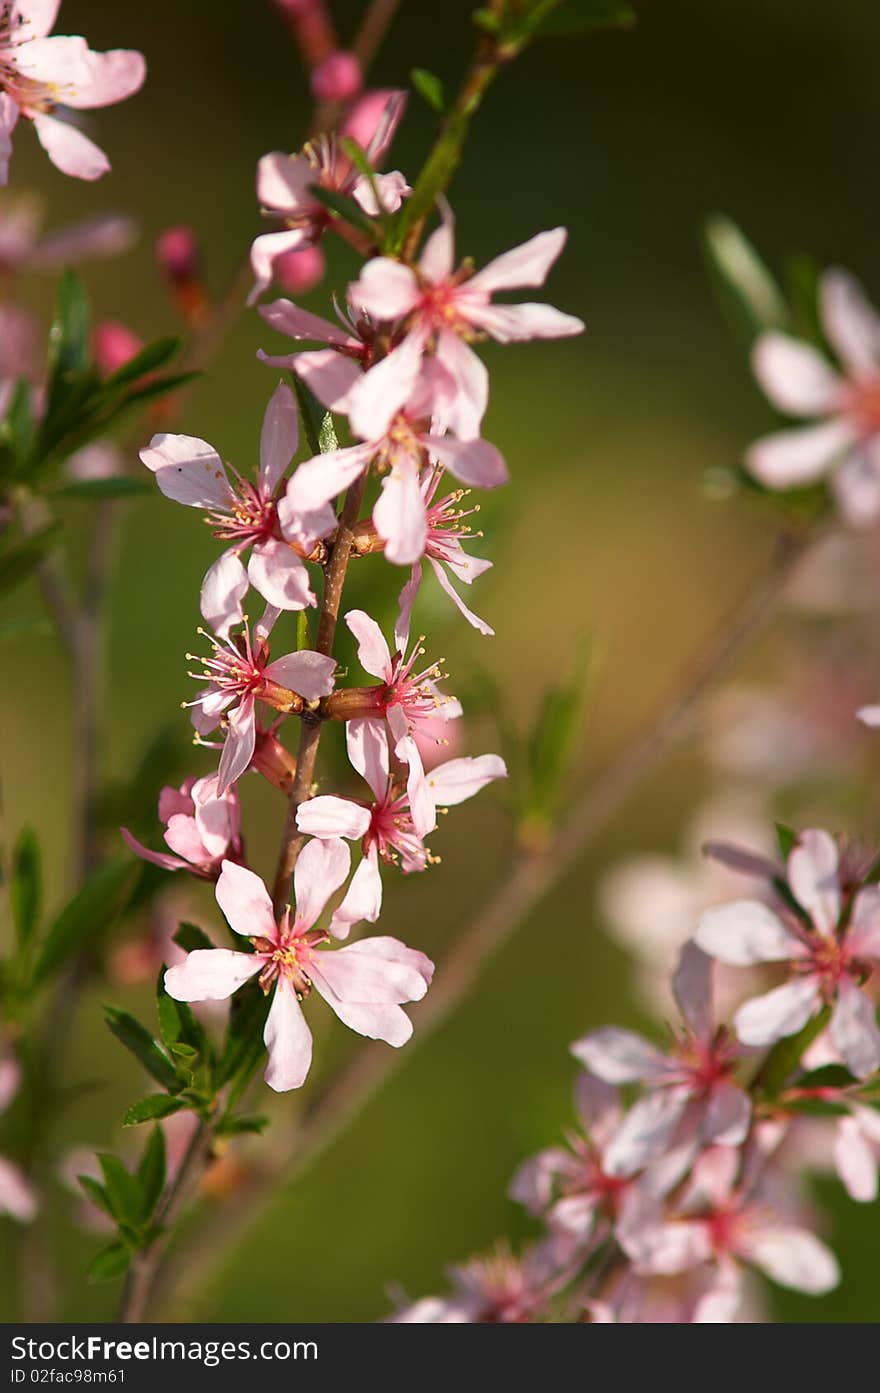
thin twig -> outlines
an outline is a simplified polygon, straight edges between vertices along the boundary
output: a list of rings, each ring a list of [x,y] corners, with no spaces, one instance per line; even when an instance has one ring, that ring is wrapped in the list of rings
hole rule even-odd
[[[727,670],[766,621],[797,566],[824,534],[816,528],[799,532],[784,532],[778,539],[768,567],[760,574],[683,674],[672,693],[639,737],[598,775],[562,821],[556,834],[539,852],[518,850],[498,889],[438,967],[430,992],[417,1010],[415,1037],[405,1053],[376,1043],[363,1046],[340,1069],[285,1145],[276,1146],[264,1159],[259,1176],[248,1195],[239,1200],[234,1214],[226,1210],[203,1234],[197,1250],[169,1265],[164,1303],[176,1309],[218,1269],[218,1251],[233,1252],[273,1198],[277,1186],[289,1184],[331,1146],[412,1053],[414,1045],[424,1045],[466,999],[490,959],[529,918],[542,899],[562,880],[585,850],[613,819],[637,786],[684,735],[703,696]]]

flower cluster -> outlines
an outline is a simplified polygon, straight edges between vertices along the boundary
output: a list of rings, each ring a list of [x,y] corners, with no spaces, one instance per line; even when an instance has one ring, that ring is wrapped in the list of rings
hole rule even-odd
[[[611,1027],[591,1031],[571,1047],[584,1070],[574,1087],[578,1124],[561,1147],[548,1148],[524,1163],[513,1178],[509,1194],[543,1224],[543,1234],[517,1258],[507,1249],[453,1271],[453,1294],[404,1305],[392,1319],[407,1321],[595,1321],[703,1323],[758,1317],[756,1273],[803,1293],[820,1294],[837,1285],[837,1259],[819,1236],[799,1175],[814,1158],[829,1155],[851,1198],[865,1202],[877,1197],[880,1129],[876,1083],[880,1057],[871,977],[880,938],[880,896],[861,865],[822,830],[808,830],[795,840],[784,867],[740,852],[744,868],[754,877],[762,863],[769,881],[764,899],[734,901],[705,910],[681,954],[671,983],[681,1020],[664,1049],[627,1030]],[[784,984],[740,1006],[729,1025],[716,1023],[713,1005],[713,959],[738,965],[773,962],[788,969]]]
[[[437,860],[427,844],[440,810],[461,803],[507,773],[498,755],[425,758],[462,714],[460,702],[445,690],[446,673],[410,629],[425,562],[468,622],[487,635],[493,630],[465,605],[447,574],[469,583],[491,564],[467,555],[469,489],[502,485],[508,473],[499,451],[479,434],[489,395],[487,373],[472,344],[488,335],[501,342],[578,333],[581,322],[546,305],[498,305],[497,291],[541,284],[565,244],[563,229],[541,234],[475,273],[469,261],[456,266],[451,213],[446,207],[416,262],[373,255],[348,287],[338,326],[281,299],[260,308],[264,320],[298,342],[322,345],[261,359],[293,372],[300,390],[347,424],[355,443],[295,460],[300,446],[295,392],[280,382],[265,409],[255,476],[231,469],[208,442],[192,436],[159,432],[140,453],[165,497],[201,511],[223,550],[203,579],[200,602],[209,652],[190,673],[202,684],[190,706],[197,743],[221,748],[217,773],[163,791],[158,805],[168,851],[153,851],[125,831],[131,849],[155,864],[215,881],[217,901],[232,929],[250,944],[248,952],[198,947],[165,974],[166,991],[178,1001],[224,1000],[253,979],[272,1000],[263,1031],[270,1058],[265,1079],[276,1091],[299,1087],[308,1073],[312,1039],[301,1008],[313,987],[352,1030],[400,1046],[412,1030],[402,1006],[424,996],[434,969],[428,958],[389,937],[371,937],[331,950],[357,923],[375,923],[382,909],[382,867],[420,873]],[[410,190],[402,174],[364,174],[344,138],[329,135],[294,156],[269,154],[258,164],[258,202],[287,226],[254,242],[255,295],[268,285],[276,256],[317,242],[329,227],[340,230],[314,188],[352,197],[373,218],[394,213]],[[347,558],[352,552],[408,568],[391,640],[362,608],[342,613],[370,685],[341,687],[331,641],[326,641],[328,594],[338,604]],[[263,775],[289,795],[295,907],[269,893],[246,861],[239,825],[238,781],[250,772]],[[284,746],[281,727],[294,716],[304,733],[343,723],[349,762],[366,790],[331,792],[298,774],[298,754]],[[378,164],[405,109],[402,92],[365,96],[347,117],[371,167]],[[317,644],[273,657],[276,628],[283,614],[320,606]],[[252,588],[266,604],[253,626],[243,606]],[[352,876],[350,842],[361,847]]]

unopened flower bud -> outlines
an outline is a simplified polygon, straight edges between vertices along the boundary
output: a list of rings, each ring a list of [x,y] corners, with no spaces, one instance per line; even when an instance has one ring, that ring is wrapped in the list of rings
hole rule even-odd
[[[279,287],[294,295],[302,295],[316,287],[324,277],[326,266],[324,254],[318,245],[297,250],[286,252],[275,258],[272,264],[274,278]]]
[[[277,737],[269,732],[258,733],[252,763],[252,767],[276,787],[286,794],[290,792],[296,777],[297,762],[295,756],[281,744]]]
[[[190,324],[199,324],[204,318],[209,304],[203,279],[201,250],[197,237],[191,228],[184,226],[173,226],[162,232],[157,239],[155,246],[155,256],[157,264],[170,289],[176,308],[186,322]]]
[[[92,350],[95,363],[103,376],[110,376],[134,358],[142,350],[143,342],[134,332],[121,322],[108,320],[98,323],[95,327],[92,338]]]
[[[311,76],[311,91],[316,100],[324,102],[343,103],[351,100],[360,92],[362,85],[362,73],[359,61],[353,53],[340,50],[330,54],[313,69]]]

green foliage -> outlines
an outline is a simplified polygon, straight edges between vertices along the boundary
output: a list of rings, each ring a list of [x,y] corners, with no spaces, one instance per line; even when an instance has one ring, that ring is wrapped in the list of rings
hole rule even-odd
[[[152,1094],[146,1096],[128,1108],[123,1116],[123,1126],[128,1127],[162,1119],[189,1106],[187,1100],[165,1094]]]
[[[51,490],[51,495],[55,497],[79,499],[87,501],[106,499],[119,499],[142,496],[152,493],[152,486],[145,480],[125,475],[71,481],[58,485]]]
[[[38,950],[31,981],[33,987],[38,987],[54,976],[67,961],[83,949],[94,947],[125,909],[134,883],[133,868],[128,861],[114,860],[107,863],[90,876],[54,920]]]
[[[145,1027],[127,1012],[105,1005],[104,1012],[106,1022],[111,1031],[135,1057],[151,1076],[171,1093],[181,1092],[189,1080],[180,1077],[177,1066]]]
[[[232,1000],[226,1041],[217,1066],[217,1086],[221,1087],[241,1076],[247,1080],[264,1052],[262,1033],[269,1007],[269,999],[256,983],[251,983],[236,993]]]
[[[216,946],[208,936],[199,926],[182,921],[174,936],[174,942],[186,952],[202,949],[210,949]]]
[[[36,834],[32,828],[22,829],[13,851],[9,892],[11,913],[20,951],[26,952],[30,946],[39,924],[42,898],[42,882],[40,849]]]
[[[119,1239],[101,1250],[92,1260],[87,1270],[89,1282],[111,1280],[123,1274],[128,1268],[132,1254],[149,1245],[156,1237],[158,1230],[153,1221],[165,1188],[167,1172],[165,1141],[161,1127],[156,1126],[150,1133],[135,1171],[130,1172],[120,1158],[110,1153],[100,1153],[98,1158],[103,1178],[103,1185],[87,1176],[80,1176],[79,1181],[90,1201],[115,1221]]]
[[[735,332],[745,337],[747,341],[768,330],[784,330],[789,327],[790,313],[783,294],[768,268],[738,226],[726,216],[717,214],[707,220],[703,232],[703,245],[712,281],[722,307]]]
[[[59,529],[57,522],[43,527],[40,531],[6,544],[0,552],[0,597],[8,593],[29,578],[52,549],[55,543]]]
[[[626,28],[635,23],[636,15],[630,6],[618,0],[534,0],[524,5],[515,1],[503,7],[500,14],[490,8],[480,8],[471,15],[476,26],[502,44],[520,44],[537,39],[583,36],[604,28]]]
[[[331,413],[325,411],[309,388],[296,374],[291,374],[291,380],[298,405],[308,448],[312,456],[322,453],[328,453],[340,448]]]
[[[423,68],[414,68],[410,74],[413,87],[431,108],[440,114],[444,112],[445,104],[444,88],[441,81],[436,75]]]

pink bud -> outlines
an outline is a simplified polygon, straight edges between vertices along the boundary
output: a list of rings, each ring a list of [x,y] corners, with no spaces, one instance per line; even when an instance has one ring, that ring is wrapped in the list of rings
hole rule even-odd
[[[163,231],[156,240],[155,255],[158,266],[174,283],[198,281],[201,276],[201,256],[198,240],[194,231],[186,226],[174,226]]]
[[[116,321],[103,321],[96,325],[92,338],[92,349],[95,362],[103,376],[107,376],[117,371],[137,355],[143,346],[143,341],[124,324]]]
[[[360,92],[362,84],[362,75],[359,62],[353,53],[340,50],[330,54],[313,69],[311,76],[311,87],[314,98],[322,102],[342,103],[350,100]]]
[[[389,112],[396,108],[396,113],[391,120],[384,145],[387,146],[403,112],[407,94],[397,89],[372,89],[364,92],[354,103],[346,115],[341,128],[343,134],[353,139],[366,151],[382,125],[388,123]]]
[[[320,283],[324,276],[326,267],[325,257],[319,246],[314,246],[283,253],[273,260],[273,273],[275,282],[282,288],[292,294],[305,294]]]

